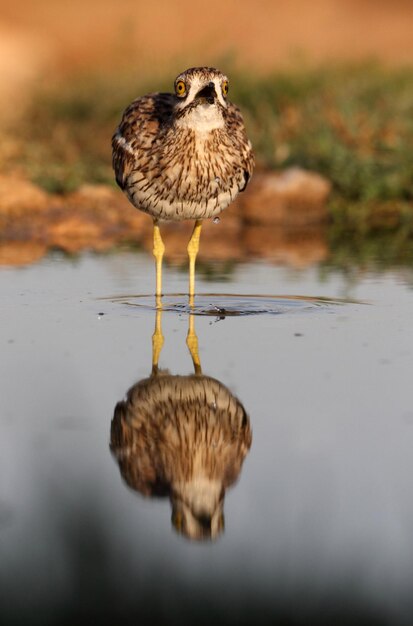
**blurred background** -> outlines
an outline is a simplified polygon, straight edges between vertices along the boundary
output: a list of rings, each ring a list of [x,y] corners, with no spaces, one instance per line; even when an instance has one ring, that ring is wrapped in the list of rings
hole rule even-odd
[[[312,228],[306,258],[317,261],[349,233],[361,233],[363,241],[374,232],[374,242],[396,229],[399,233],[397,254],[405,255],[412,228],[413,84],[411,25],[413,21],[413,4],[408,0],[316,0],[310,4],[302,0],[261,0],[254,4],[241,0],[198,2],[155,0],[149,3],[127,0],[52,1],[39,0],[35,3],[0,1],[0,193],[1,263],[24,263],[40,258],[51,247],[73,252],[87,247],[102,250],[126,242],[149,246],[150,226],[136,215],[114,187],[109,140],[125,107],[133,98],[152,90],[170,90],[176,74],[191,65],[217,65],[231,76],[231,98],[241,106],[257,157],[258,172],[289,171],[287,178],[257,178],[244,198],[234,205],[220,231],[223,242],[232,237],[232,246],[225,251],[215,236],[212,257],[268,256],[278,245],[280,258],[290,256],[292,236],[284,236],[286,215],[289,227]],[[250,233],[248,246],[239,250],[239,233],[245,223],[257,226],[276,223],[278,233],[266,242]],[[323,180],[304,177],[291,167],[321,174]],[[187,238],[188,226],[182,225],[173,232],[175,239]],[[295,235],[302,249],[302,231]],[[167,254],[174,258],[173,242]]]

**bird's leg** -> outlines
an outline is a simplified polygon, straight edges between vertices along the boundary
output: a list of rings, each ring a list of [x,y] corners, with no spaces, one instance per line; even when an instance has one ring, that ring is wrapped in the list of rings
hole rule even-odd
[[[195,331],[194,320],[194,315],[190,314],[189,317],[189,324],[187,337],[186,342],[192,358],[195,374],[202,374],[201,365],[199,356],[198,351],[198,339]]]
[[[195,291],[195,263],[197,255],[199,248],[199,243],[202,224],[202,220],[196,220],[194,228],[187,248],[189,257],[189,295],[192,302]]]
[[[156,312],[155,327],[154,332],[152,336],[152,375],[156,375],[158,372],[158,364],[160,355],[164,342],[164,337],[162,331],[161,323],[162,317],[162,306],[160,302],[158,304],[158,297],[157,299],[157,307]]]
[[[156,296],[159,297],[162,295],[162,261],[165,249],[165,247],[161,237],[160,230],[158,225],[158,221],[154,219],[153,246],[153,254],[155,258],[156,262]]]

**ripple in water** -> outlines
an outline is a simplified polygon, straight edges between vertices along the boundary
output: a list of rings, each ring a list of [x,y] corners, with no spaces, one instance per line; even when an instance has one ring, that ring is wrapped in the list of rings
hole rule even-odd
[[[162,296],[161,305],[163,311],[174,312],[180,314],[190,314],[223,318],[231,316],[264,315],[277,315],[289,313],[308,312],[323,308],[328,309],[350,302],[345,300],[305,296],[281,296],[241,294],[213,294],[196,294],[193,306],[189,303],[187,294],[167,294]],[[156,300],[153,295],[127,295],[103,298],[128,307],[135,307],[153,311],[157,309]]]

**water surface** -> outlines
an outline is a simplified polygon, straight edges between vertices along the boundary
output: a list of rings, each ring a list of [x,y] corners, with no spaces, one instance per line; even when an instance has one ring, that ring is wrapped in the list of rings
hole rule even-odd
[[[239,264],[224,280],[199,276],[194,310],[187,303],[187,274],[166,268],[164,308],[161,319],[164,344],[159,357],[159,369],[177,377],[193,374],[194,367],[186,339],[192,311],[203,375],[215,379],[243,405],[253,434],[234,483],[226,488],[223,502],[224,526],[213,539],[191,541],[171,523],[172,505],[168,493],[151,498],[126,484],[109,446],[114,409],[133,385],[152,373],[152,340],[156,319],[152,259],[141,253],[123,253],[104,257],[84,256],[74,261],[55,255],[30,268],[2,270],[1,354],[0,523],[0,615],[4,624],[125,623],[184,623],[395,624],[410,623],[412,611],[413,549],[413,416],[412,393],[413,349],[413,273],[409,270],[351,272],[351,280],[337,270],[315,267],[299,271],[263,263]]]

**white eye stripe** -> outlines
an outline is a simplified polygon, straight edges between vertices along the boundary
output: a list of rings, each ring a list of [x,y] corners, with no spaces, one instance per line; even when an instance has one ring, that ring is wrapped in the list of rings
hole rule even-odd
[[[194,102],[200,90],[206,86],[209,82],[213,82],[215,87],[216,95],[216,100],[223,108],[227,108],[228,104],[228,89],[224,89],[224,85],[228,83],[228,78],[222,74],[216,75],[192,75],[184,77],[178,76],[175,82],[175,94],[179,100],[178,107],[179,109],[183,109]],[[185,91],[180,93],[176,87],[181,80],[185,85]]]

